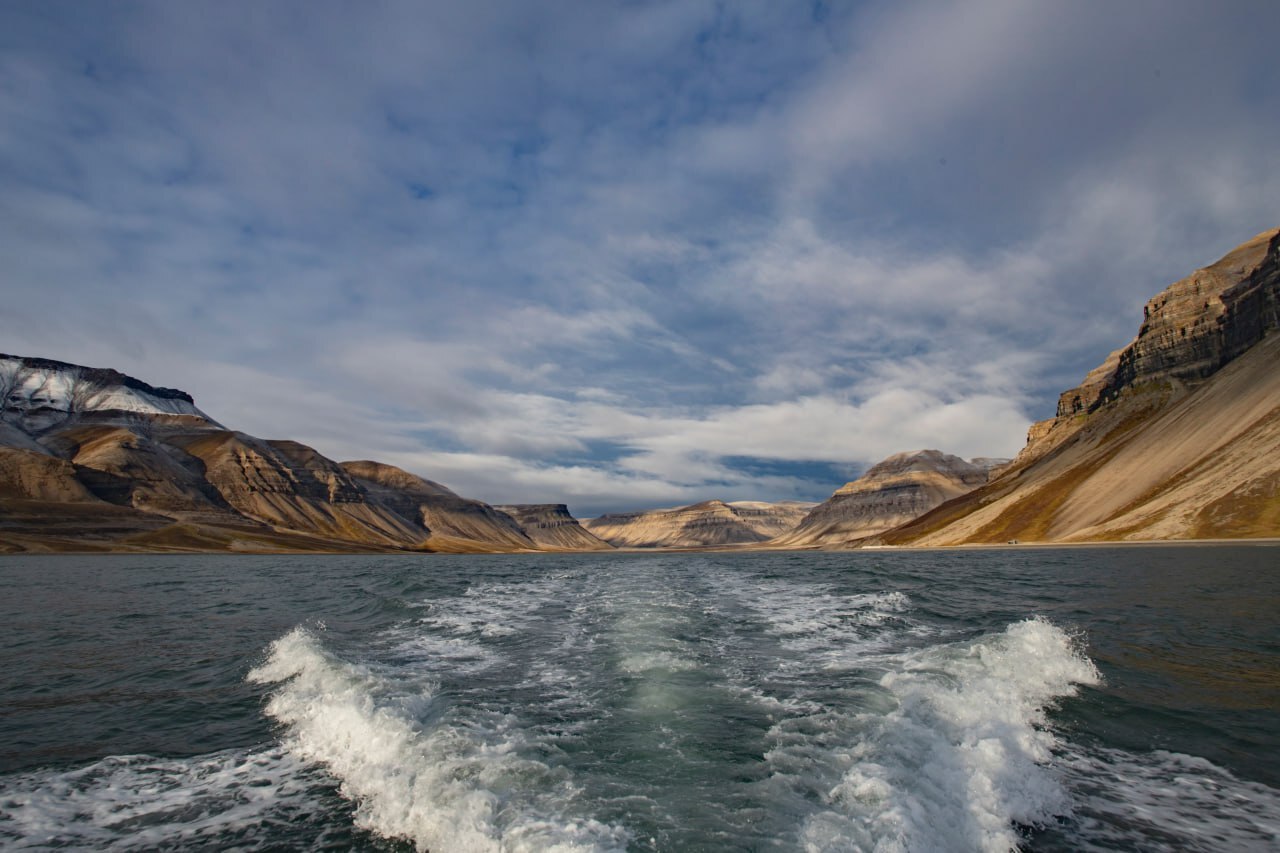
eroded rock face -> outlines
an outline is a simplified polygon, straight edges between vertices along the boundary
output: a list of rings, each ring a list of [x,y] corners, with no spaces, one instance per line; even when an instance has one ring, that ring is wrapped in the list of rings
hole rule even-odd
[[[519,505],[501,505],[494,508],[512,517],[526,536],[542,548],[554,550],[609,550],[613,547],[588,531],[570,513],[565,504],[523,504]]]
[[[771,538],[779,528],[785,529],[797,522],[813,505],[801,502],[782,502],[773,504],[761,502],[741,502],[727,503],[717,499],[677,508],[605,515],[582,522],[589,531],[614,546],[641,548],[709,547],[763,542]]]
[[[354,477],[371,501],[421,525],[429,534],[426,544],[434,550],[453,551],[495,550],[500,551],[536,550],[537,545],[510,516],[483,502],[462,497],[443,486],[390,465],[365,460],[342,463],[342,468]]]
[[[1008,462],[1000,459],[978,459],[968,461],[933,449],[892,455],[871,468],[861,477],[837,490],[830,499],[814,508],[794,530],[775,539],[770,545],[782,547],[808,547],[842,545],[883,532],[920,516],[947,501],[986,483],[992,470]]]
[[[73,463],[77,478],[99,498],[113,504],[147,510],[176,517],[184,513],[231,514],[231,509],[204,475],[204,464],[173,444],[165,443],[122,426],[78,424],[45,437],[47,450]]]
[[[295,441],[269,441],[225,429],[201,412],[186,392],[154,387],[117,372],[42,359],[0,357],[0,548],[49,548],[188,549],[518,551],[539,548],[511,517],[481,502],[460,497],[447,488],[394,467],[369,461],[340,464]],[[600,544],[583,532],[580,538],[595,548]]]
[[[883,536],[888,544],[948,545],[970,543],[1085,541],[1280,536],[1280,324],[1280,228],[1258,235],[1217,262],[1177,282],[1148,302],[1137,337],[1094,370],[1079,387],[1063,393],[1056,417],[1032,426],[1027,447],[993,482]]]
[[[391,465],[370,460],[341,462],[341,467],[352,476],[360,479],[368,485],[375,485],[397,494],[437,495],[456,496],[455,492],[438,483],[410,473]]]
[[[1126,346],[1112,353],[1076,387],[1061,394],[1054,418],[1033,425],[1028,436],[1028,446],[1019,459],[1034,458],[1062,441],[1084,417],[1133,389],[1157,384],[1185,386],[1192,389],[1263,339],[1267,332],[1280,326],[1280,228],[1260,233],[1213,264],[1175,282],[1145,304],[1142,324],[1136,337]]]

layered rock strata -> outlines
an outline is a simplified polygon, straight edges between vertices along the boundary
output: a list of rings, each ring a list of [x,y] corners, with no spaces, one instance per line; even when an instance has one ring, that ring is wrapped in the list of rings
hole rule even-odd
[[[931,545],[997,542],[1131,540],[1280,536],[1280,246],[1280,228],[1256,236],[1215,263],[1175,283],[1147,303],[1138,336],[1088,375],[1082,385],[1063,394],[1055,417],[1032,427],[1026,449],[990,483],[882,537],[885,543]]]
[[[986,483],[992,469],[1004,464],[1009,460],[979,459],[968,461],[933,449],[894,454],[871,468],[861,477],[837,490],[830,499],[817,506],[792,530],[768,543],[777,547],[840,547],[883,532],[912,520],[947,501],[966,493]]]
[[[795,502],[724,502],[717,499],[682,507],[605,515],[582,522],[589,531],[615,547],[636,548],[689,548],[740,545],[763,542],[794,526],[812,507],[813,503]]]
[[[494,508],[513,518],[523,532],[540,547],[547,550],[583,551],[588,550],[612,550],[612,546],[585,529],[569,511],[565,504],[526,504],[522,505],[502,505]]]
[[[198,409],[189,393],[156,387],[116,372],[43,359],[0,356],[0,550],[80,550],[521,551],[541,548],[510,515],[391,466],[367,461],[339,463],[296,441],[269,441],[226,429]],[[577,539],[587,548],[601,545],[583,531]]]

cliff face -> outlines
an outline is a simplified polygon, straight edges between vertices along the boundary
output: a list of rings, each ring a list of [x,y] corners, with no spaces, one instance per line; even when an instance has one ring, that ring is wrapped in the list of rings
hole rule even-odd
[[[1277,328],[1280,285],[1277,281],[1276,244],[1280,229],[1261,233],[1227,254],[1222,259],[1176,282],[1145,303],[1140,331],[1128,345],[1111,353],[1103,363],[1089,373],[1080,385],[1061,394],[1054,418],[1032,425],[1027,446],[1018,461],[1038,456],[1064,440],[1084,423],[1084,417],[1117,400],[1127,391],[1133,393],[1145,387],[1157,386],[1178,391],[1195,387],[1263,339],[1268,330]]]
[[[892,455],[874,466],[861,477],[837,490],[830,499],[814,508],[793,530],[774,539],[769,545],[780,547],[810,547],[837,546],[880,533],[912,520],[945,502],[985,484],[991,470],[1008,460],[985,459],[968,461],[933,449]]]
[[[1024,451],[989,484],[885,535],[884,542],[907,544],[952,544],[978,542],[1241,537],[1280,536],[1280,229],[1253,238],[1217,262],[1173,284],[1147,304],[1138,336],[1089,374],[1082,385],[1063,394],[1055,418],[1033,426]]]
[[[297,441],[267,441],[223,428],[200,411],[186,392],[154,387],[117,372],[40,359],[0,355],[0,550],[346,550],[516,551],[540,548],[509,515],[394,467],[368,461],[339,464]],[[592,549],[601,545],[583,532],[581,542]]]
[[[451,552],[536,550],[538,546],[509,515],[483,502],[462,497],[442,485],[386,464],[368,461],[342,462],[342,468],[354,477],[371,501],[416,522],[430,532],[425,544],[433,550]]]
[[[494,508],[513,518],[523,532],[540,547],[547,550],[612,550],[612,546],[588,531],[570,514],[565,504],[527,504],[523,505],[502,505]]]
[[[798,522],[813,504],[799,502],[782,502],[774,504],[759,502],[742,502],[726,503],[717,499],[688,506],[668,509],[605,515],[582,522],[589,531],[613,546],[639,548],[678,548],[735,545],[763,542]]]

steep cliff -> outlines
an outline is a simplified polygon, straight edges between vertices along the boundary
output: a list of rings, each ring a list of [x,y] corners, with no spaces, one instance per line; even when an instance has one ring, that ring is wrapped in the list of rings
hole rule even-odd
[[[1033,425],[1024,451],[989,484],[883,536],[885,543],[930,545],[972,542],[1128,540],[1280,536],[1280,229],[1254,237],[1216,263],[1178,281],[1147,303],[1138,336],[1088,375],[1084,383],[1062,395],[1055,418]]]
[[[494,508],[513,518],[525,535],[544,550],[567,550],[574,551],[597,550],[609,550],[613,547],[582,527],[578,520],[571,515],[565,504],[527,504],[523,505],[502,505]]]
[[[582,522],[589,531],[613,546],[637,548],[678,548],[735,545],[763,542],[798,522],[813,505],[801,502],[742,502],[726,503],[717,499],[677,508],[605,515]]]
[[[990,470],[1008,460],[985,459],[968,461],[932,449],[892,455],[871,468],[861,477],[837,490],[830,499],[817,506],[792,530],[768,543],[777,547],[808,547],[837,546],[880,533],[912,520],[945,502],[968,492],[988,482]]]

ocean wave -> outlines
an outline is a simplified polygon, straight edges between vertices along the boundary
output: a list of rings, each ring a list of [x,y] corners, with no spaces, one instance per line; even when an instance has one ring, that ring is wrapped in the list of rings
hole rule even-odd
[[[282,828],[297,837],[307,834],[298,826],[317,810],[317,801],[333,791],[326,776],[280,747],[256,751],[231,750],[187,759],[167,759],[144,755],[112,756],[74,770],[41,770],[8,776],[0,780],[0,841],[6,849],[42,849],[57,848],[135,850],[186,849],[202,846],[250,850],[276,846]],[[313,827],[312,839],[325,832],[323,826]]]
[[[793,731],[779,730],[779,748],[768,758],[783,768],[803,767],[796,753],[826,739],[826,764],[843,772],[837,783],[822,794],[827,807],[807,817],[801,834],[806,850],[866,849],[900,851],[941,849],[1007,851],[1016,848],[1021,838],[1016,826],[1039,826],[1070,810],[1072,801],[1050,765],[1056,740],[1046,725],[1045,711],[1055,700],[1073,693],[1078,684],[1097,684],[1099,673],[1065,631],[1039,618],[1011,624],[1005,631],[967,643],[939,645],[902,654],[897,666],[880,679],[883,707],[846,715],[831,711],[812,723],[825,737],[809,737],[797,744]]]
[[[1096,748],[1078,751],[1072,750],[1058,760],[1078,805],[1065,828],[1074,851],[1107,851],[1140,845],[1146,851],[1272,851],[1280,849],[1280,791],[1260,783],[1244,780],[1203,758],[1161,750],[1145,753],[1133,753],[1117,749]]]
[[[624,849],[628,833],[586,817],[576,818],[562,813],[574,793],[566,773],[521,755],[528,745],[526,732],[511,715],[488,714],[452,719],[424,686],[408,696],[370,669],[339,660],[326,652],[313,634],[299,627],[272,644],[268,660],[248,675],[252,683],[278,683],[265,711],[287,727],[286,747],[298,757],[322,764],[340,783],[340,792],[356,805],[356,824],[386,837],[408,839],[421,850],[480,851],[575,851]],[[435,718],[432,726],[418,723],[423,718]]]

